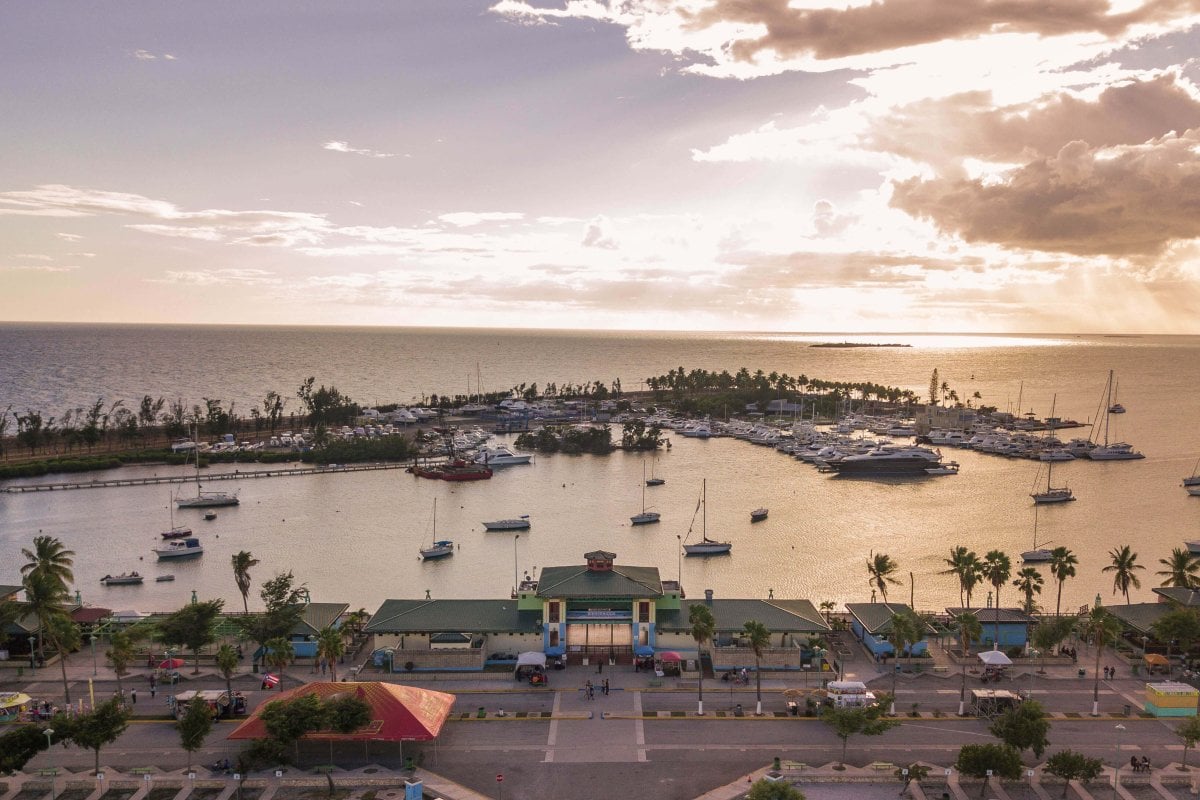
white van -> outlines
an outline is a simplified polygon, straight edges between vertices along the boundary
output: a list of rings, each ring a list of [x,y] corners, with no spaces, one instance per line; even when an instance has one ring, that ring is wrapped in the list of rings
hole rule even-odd
[[[838,708],[849,707],[868,707],[876,704],[876,697],[873,692],[868,691],[864,683],[859,681],[831,681],[826,688],[826,702]]]

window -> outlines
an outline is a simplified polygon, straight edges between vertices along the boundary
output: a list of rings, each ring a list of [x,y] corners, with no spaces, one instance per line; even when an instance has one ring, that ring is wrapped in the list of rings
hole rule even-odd
[[[638,621],[642,623],[646,623],[650,622],[650,602],[646,601],[639,601],[638,606]]]

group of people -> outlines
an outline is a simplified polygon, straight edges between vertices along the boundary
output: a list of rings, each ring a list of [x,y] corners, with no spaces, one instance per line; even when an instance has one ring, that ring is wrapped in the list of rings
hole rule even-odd
[[[1103,668],[1104,680],[1111,680],[1115,678],[1116,668],[1111,666],[1107,666]]]
[[[590,679],[584,685],[585,698],[593,701],[596,688]],[[608,695],[610,691],[609,684],[609,679],[606,678],[600,683],[599,688],[603,695]]]
[[[1139,760],[1137,756],[1130,756],[1130,764],[1133,772],[1150,772],[1151,768],[1151,765],[1148,757],[1144,756]]]
[[[749,678],[748,670],[744,667],[739,670],[729,670],[722,674],[721,680],[727,682],[732,682],[736,685],[744,685],[748,684]]]

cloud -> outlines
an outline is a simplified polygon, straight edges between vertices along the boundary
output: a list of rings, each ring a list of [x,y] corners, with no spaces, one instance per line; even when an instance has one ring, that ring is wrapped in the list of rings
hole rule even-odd
[[[1038,159],[1008,172],[998,181],[950,177],[916,178],[896,183],[891,204],[907,213],[933,221],[942,230],[972,242],[990,242],[1006,247],[1087,255],[1138,256],[1159,253],[1172,241],[1200,238],[1200,127],[1178,135],[1171,134],[1143,144],[1098,148],[1080,140],[1068,144],[1052,156]]]
[[[278,278],[272,272],[256,269],[225,268],[225,269],[180,271],[166,271],[163,278],[150,281],[150,282],[196,286],[275,286],[283,283],[282,279]]]
[[[74,271],[80,269],[80,265],[61,265],[39,264],[34,265],[24,264],[13,264],[9,265],[0,265],[0,271],[16,271],[31,272],[54,273],[61,273]]]
[[[612,224],[609,219],[603,216],[599,216],[594,218],[587,223],[581,243],[584,247],[615,250],[618,246],[611,233]]]
[[[812,218],[813,229],[818,237],[831,237],[839,235],[857,220],[853,215],[838,214],[836,208],[833,203],[827,200],[820,200],[814,206]]]
[[[236,211],[221,209],[186,211],[169,202],[131,193],[83,189],[62,185],[43,185],[32,190],[0,192],[0,215],[7,213],[41,216],[90,216],[104,214],[150,218],[155,222],[129,224],[129,228],[156,235],[187,238],[205,241],[220,241],[230,238],[250,244],[312,244],[320,242],[333,228],[322,214],[265,210]]]
[[[375,158],[393,158],[396,154],[360,148],[352,148],[347,141],[342,141],[334,140],[326,142],[322,145],[323,149],[341,153],[360,155]]]
[[[438,220],[460,228],[478,225],[486,222],[509,221],[523,220],[525,214],[517,212],[453,212],[437,216]]]
[[[70,233],[62,232],[58,232],[56,236],[67,241],[71,242],[75,242],[83,239],[84,237],[82,235]]]
[[[138,49],[129,54],[134,58],[141,61],[151,61],[160,59],[170,61],[177,60],[175,55],[168,53],[164,53],[159,55],[144,49]]]
[[[1037,0],[882,0],[849,4],[788,0],[689,0],[668,3],[660,0],[569,0],[561,6],[547,7],[523,0],[504,0],[493,5],[491,11],[517,21],[549,23],[567,19],[607,22],[624,27],[629,44],[633,49],[671,52],[693,63],[687,69],[726,76],[749,77],[793,69],[820,71],[838,68],[876,68],[910,60],[914,51],[941,42],[1027,37],[1032,39],[1069,38],[1101,41],[1153,30],[1189,28],[1200,10],[1194,0],[1065,0],[1053,3]]]

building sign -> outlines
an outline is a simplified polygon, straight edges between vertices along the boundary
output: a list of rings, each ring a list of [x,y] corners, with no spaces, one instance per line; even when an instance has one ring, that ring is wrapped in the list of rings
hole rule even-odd
[[[580,621],[589,620],[631,620],[633,613],[629,610],[607,609],[590,608],[592,609],[570,610],[567,613],[567,619]]]

